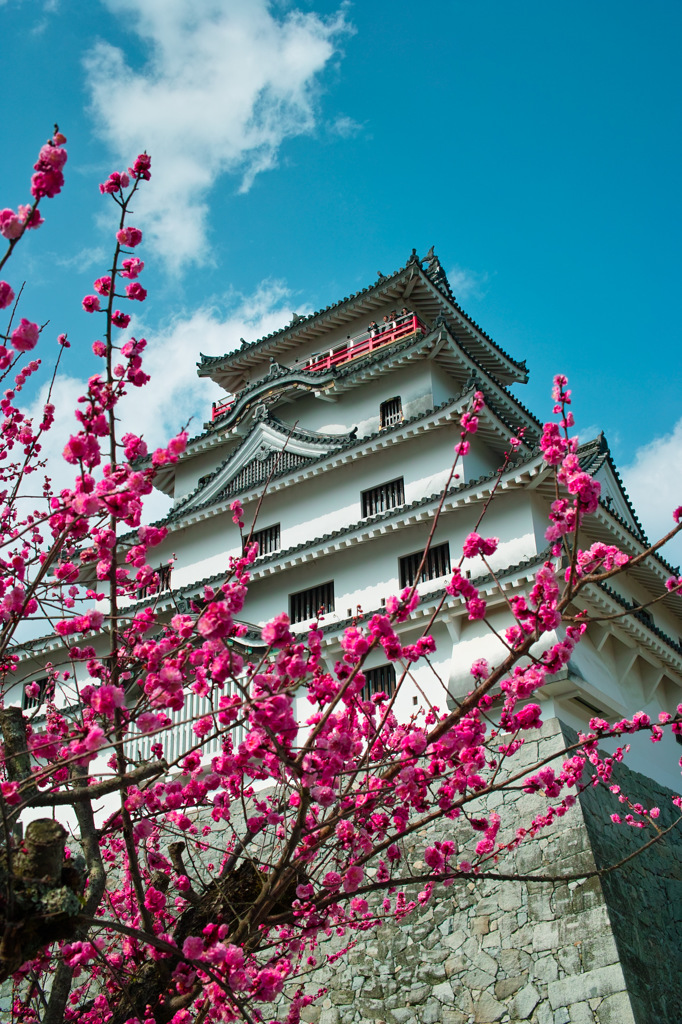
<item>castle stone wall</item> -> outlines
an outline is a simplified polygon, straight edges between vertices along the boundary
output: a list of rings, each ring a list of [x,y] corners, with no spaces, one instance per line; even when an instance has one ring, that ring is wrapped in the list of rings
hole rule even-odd
[[[674,977],[680,978],[679,928],[682,911],[682,850],[679,833],[633,859],[624,870],[598,878],[555,883],[482,880],[453,886],[444,896],[398,924],[392,922],[362,937],[348,955],[312,974],[308,992],[326,985],[328,993],[303,1013],[304,1019],[317,1024],[512,1024],[680,1024]],[[604,786],[587,792],[571,812],[499,867],[505,871],[569,874],[615,863],[649,839],[652,833],[610,823],[610,814],[623,809]],[[560,752],[573,735],[555,718],[531,737],[514,761],[531,764],[555,750]],[[663,828],[670,817],[670,792],[624,767],[618,776],[624,791],[647,806],[660,805]],[[486,809],[505,807],[503,818],[512,832],[543,807],[543,801],[515,791],[490,797]],[[456,823],[444,821],[415,838],[414,854],[436,839],[457,838]]]

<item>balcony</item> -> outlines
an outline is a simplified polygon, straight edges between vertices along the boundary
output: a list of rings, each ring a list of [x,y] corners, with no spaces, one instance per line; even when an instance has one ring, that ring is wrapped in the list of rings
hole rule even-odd
[[[373,335],[365,331],[334,349],[324,356],[318,354],[312,357],[303,368],[308,371],[318,371],[340,366],[393,343],[404,340],[415,335],[427,333],[427,329],[416,314],[410,314],[403,318],[399,318],[395,327],[382,330],[381,325]]]
[[[301,367],[305,371],[316,372],[341,366],[394,343],[403,341],[414,336],[427,333],[427,327],[416,314],[412,313],[394,320],[395,326],[383,328],[380,324],[375,332],[365,331],[348,339],[342,344],[324,354],[316,353]],[[213,404],[211,421],[213,422],[229,413],[235,404],[237,396],[231,396],[222,402]]]

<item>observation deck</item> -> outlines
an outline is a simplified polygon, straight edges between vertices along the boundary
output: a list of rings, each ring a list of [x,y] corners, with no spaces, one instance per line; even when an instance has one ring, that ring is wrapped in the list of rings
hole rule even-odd
[[[394,320],[388,325],[378,325],[375,331],[366,330],[354,336],[350,336],[341,344],[329,350],[326,354],[314,353],[301,368],[303,371],[317,372],[336,368],[363,357],[379,349],[421,334],[426,334],[428,329],[416,314],[412,313]],[[212,405],[212,423],[229,413],[237,400],[237,396],[231,396],[223,401]]]

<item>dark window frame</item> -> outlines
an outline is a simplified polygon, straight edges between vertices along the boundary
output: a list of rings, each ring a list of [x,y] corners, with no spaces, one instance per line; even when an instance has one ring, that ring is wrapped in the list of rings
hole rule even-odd
[[[270,554],[281,549],[281,524],[277,523],[254,532],[251,537],[250,543],[257,542],[259,545],[258,556]]]
[[[401,396],[397,395],[385,401],[380,404],[380,425],[382,429],[396,425],[402,422],[404,418],[402,408],[402,403]]]
[[[363,491],[361,493],[362,517],[367,518],[371,516],[405,504],[404,477],[399,477]]]
[[[34,680],[30,680],[23,684],[22,689],[22,710],[26,711],[38,709],[44,702],[46,698],[49,677],[45,676]],[[38,697],[28,697],[24,688],[32,682],[37,682],[41,688]]]
[[[419,578],[416,583],[422,583],[448,575],[451,570],[449,546],[447,541],[440,544],[430,546]],[[414,585],[417,571],[422,560],[424,549],[399,557],[399,570],[400,588]]]
[[[323,583],[289,594],[289,620],[293,624],[317,618],[319,614],[327,614],[335,611],[334,579]]]
[[[383,665],[368,669],[364,668],[362,669],[366,682],[361,692],[361,699],[368,700],[375,694],[379,692],[385,692],[390,699],[395,692],[397,683],[395,667],[391,662]]]

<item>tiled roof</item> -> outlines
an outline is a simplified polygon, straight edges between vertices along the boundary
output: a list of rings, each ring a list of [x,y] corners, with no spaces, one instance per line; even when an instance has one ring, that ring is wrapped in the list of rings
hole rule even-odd
[[[224,363],[236,362],[242,356],[253,352],[261,347],[265,348],[274,341],[283,338],[288,334],[299,332],[304,325],[313,321],[319,316],[329,313],[362,296],[386,287],[396,280],[409,269],[417,268],[425,280],[441,294],[447,303],[453,307],[486,341],[503,358],[517,368],[526,373],[526,360],[520,362],[514,359],[497,344],[459,305],[455,300],[447,280],[444,286],[437,276],[433,277],[421,267],[421,261],[413,254],[405,265],[389,276],[382,276],[370,285],[306,316],[298,317],[289,324],[230,353],[217,356],[207,356],[203,354],[197,364],[201,375],[207,375],[207,371]]]

